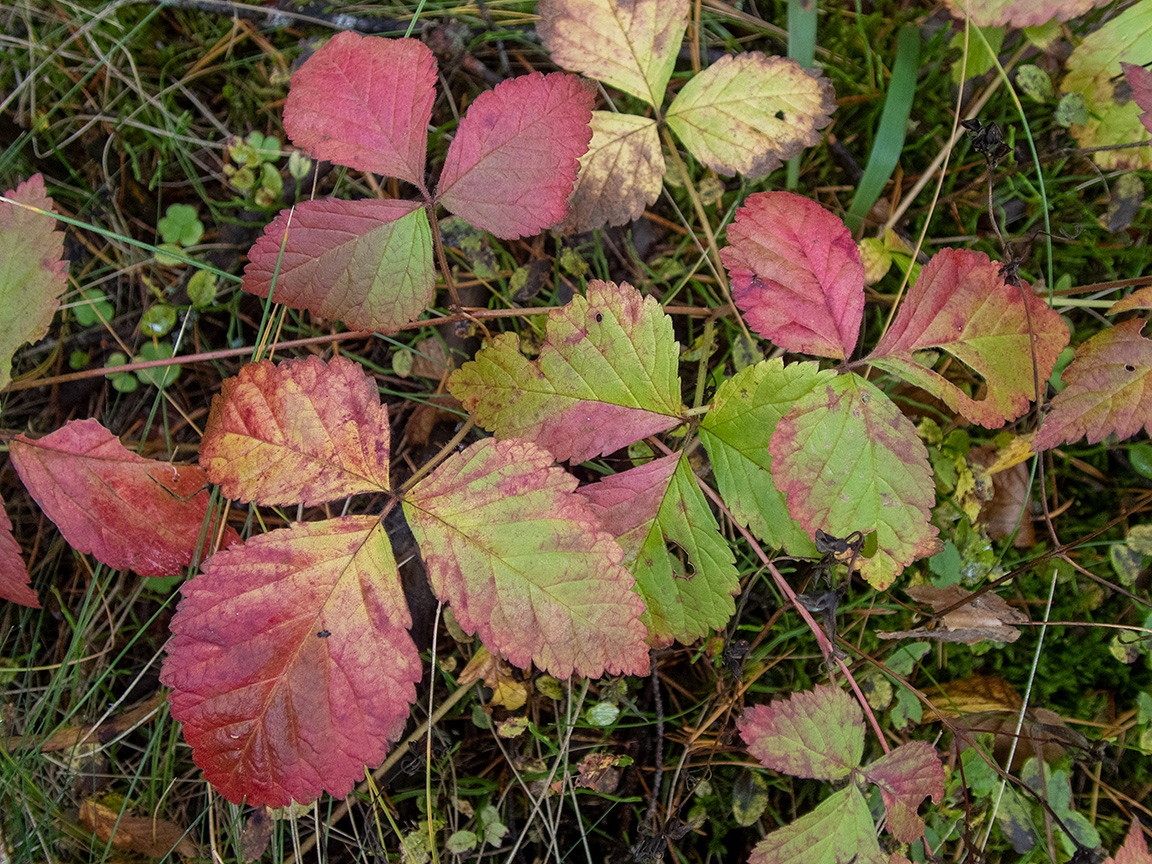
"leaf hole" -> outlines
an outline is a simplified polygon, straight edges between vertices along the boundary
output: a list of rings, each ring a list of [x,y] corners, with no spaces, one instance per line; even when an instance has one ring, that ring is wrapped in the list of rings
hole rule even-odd
[[[672,569],[673,578],[678,579],[690,580],[696,575],[695,569],[690,560],[686,549],[674,540],[666,539],[665,546]]]
[[[326,628],[317,632],[316,635],[319,638],[326,638],[330,637],[331,633]]]
[[[777,120],[783,121],[786,119],[783,110],[777,110],[774,115]]]
[[[1135,371],[1135,366],[1126,363],[1125,367],[1126,371],[1130,373]]]
[[[603,321],[603,317],[602,313],[597,312],[595,316],[595,319],[597,323],[601,323]]]

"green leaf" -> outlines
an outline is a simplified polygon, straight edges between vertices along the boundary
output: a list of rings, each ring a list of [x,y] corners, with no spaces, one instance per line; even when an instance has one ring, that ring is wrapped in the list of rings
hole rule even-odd
[[[761,774],[745,768],[738,776],[733,789],[732,812],[736,823],[744,828],[756,823],[767,807],[767,784]]]
[[[491,805],[487,805],[481,809],[479,818],[484,827],[484,835],[485,843],[498,848],[504,838],[510,830],[501,822],[498,810]]]
[[[1071,120],[1070,130],[1080,146],[1086,148],[1122,144],[1135,144],[1148,141],[1150,133],[1140,120],[1142,110],[1134,99],[1119,100],[1118,88],[1125,86],[1121,62],[1142,66],[1152,61],[1152,0],[1141,0],[1113,17],[1089,35],[1076,47],[1067,63],[1068,71],[1061,84],[1063,93],[1082,97],[1085,114]],[[1091,156],[1101,168],[1138,170],[1152,168],[1152,148],[1145,146],[1130,146],[1123,149],[1095,151]]]
[[[719,532],[719,528],[688,461],[675,453],[588,485],[578,490],[590,503],[593,513],[625,550],[624,564],[632,571],[647,608],[643,620],[649,630],[649,643],[657,647],[676,640],[687,643],[725,625],[734,613],[733,595],[740,589],[732,550]]]
[[[199,219],[195,208],[185,204],[172,204],[167,208],[166,215],[157,222],[157,229],[165,243],[187,247],[199,243],[204,233],[204,227]]]
[[[775,700],[768,705],[756,705],[747,710],[738,722],[738,729],[751,754],[768,768],[795,776],[835,781],[846,777],[859,765],[863,753],[864,735],[863,713],[854,699],[839,688],[823,685],[808,691],[795,692],[787,698]]]
[[[875,837],[876,830],[864,798],[854,785],[833,794],[811,812],[770,834],[755,847],[749,859],[749,864],[879,864],[885,861]]]
[[[209,270],[197,270],[188,281],[187,292],[194,309],[204,309],[212,305],[215,301],[217,294],[216,278]]]
[[[790,555],[813,556],[816,548],[801,525],[789,516],[784,497],[777,489],[771,474],[772,458],[768,444],[778,422],[800,397],[810,392],[813,387],[834,377],[831,370],[821,371],[816,363],[796,363],[785,366],[781,359],[772,359],[742,370],[721,385],[700,428],[701,440],[708,453],[721,495],[732,513],[772,548],[784,548]]]
[[[1048,74],[1035,65],[1029,64],[1018,67],[1016,71],[1016,85],[1027,95],[1036,102],[1043,103],[1048,102],[1054,98],[1054,90]]]
[[[597,702],[588,709],[586,713],[586,719],[589,724],[596,727],[606,727],[612,725],[620,715],[620,709],[616,705],[610,702]]]
[[[101,322],[110,322],[116,311],[103,292],[97,289],[82,289],[81,296],[85,302],[77,305],[73,308],[73,313],[78,323],[85,328]]]
[[[498,438],[522,437],[548,449],[556,459],[577,463],[613,451],[681,423],[680,385],[677,369],[678,350],[671,321],[654,298],[644,298],[633,286],[595,280],[588,284],[587,298],[576,296],[569,304],[548,314],[546,341],[536,362],[521,355],[516,334],[500,334],[451,377],[448,388],[482,427],[493,430]]]
[[[463,830],[456,832],[449,836],[446,842],[446,849],[450,854],[461,855],[475,848],[478,842],[478,837],[474,832]]]
[[[607,673],[642,674],[648,669],[646,633],[640,618],[644,605],[634,590],[635,580],[621,565],[621,547],[602,529],[584,498],[574,493],[578,480],[554,464],[552,454],[527,441],[483,439],[449,458],[411,490],[402,506],[419,545],[435,595],[452,605],[458,623],[467,633],[477,633],[489,649],[501,652],[510,662],[524,669],[530,662],[560,679],[574,673],[593,678]]]
[[[140,383],[152,385],[162,389],[174,383],[180,375],[182,370],[178,364],[166,367],[160,366],[136,371],[135,374]],[[168,359],[174,357],[174,348],[171,343],[164,342],[158,343],[149,343],[143,345],[138,355],[134,358],[134,362]]]
[[[909,562],[941,551],[936,527],[929,522],[935,498],[927,454],[912,424],[878,388],[853,373],[819,384],[780,420],[771,441],[772,471],[778,487],[784,492],[790,514],[813,534],[817,528],[835,536],[877,531],[877,555],[860,563],[862,575],[879,591],[888,586]]]
[[[676,95],[665,117],[669,126],[699,161],[727,177],[739,172],[751,178],[765,177],[786,160],[820,141],[819,130],[831,123],[830,112],[835,109],[832,82],[813,71],[803,69],[796,61],[752,51],[733,56],[727,54],[689,81]]]
[[[964,70],[967,80],[984,74],[994,68],[994,56],[998,53],[1006,32],[1003,27],[980,28],[985,38],[982,39],[974,32],[969,34],[967,63]],[[962,28],[952,39],[949,47],[963,50],[965,35]],[[952,83],[959,85],[962,65],[959,60],[952,64]],[[989,43],[985,47],[985,40]]]
[[[144,335],[154,338],[160,338],[167,335],[175,327],[177,320],[177,309],[165,303],[159,303],[146,310],[141,318],[140,328]]]

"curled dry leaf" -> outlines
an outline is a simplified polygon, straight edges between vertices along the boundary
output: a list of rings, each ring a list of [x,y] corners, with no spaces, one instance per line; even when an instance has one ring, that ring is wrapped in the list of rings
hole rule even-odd
[[[943,616],[944,628],[921,627],[906,631],[878,632],[878,636],[885,639],[904,638],[932,638],[940,641],[973,644],[986,640],[1012,642],[1019,638],[1021,632],[1011,625],[1029,623],[1028,617],[1014,609],[998,595],[986,593],[955,609]],[[929,586],[912,586],[904,590],[914,601],[929,605],[933,611],[944,609],[970,596],[970,592],[955,584],[944,588]]]
[[[150,858],[166,858],[174,851],[183,858],[199,857],[200,851],[187,835],[185,829],[171,822],[144,817],[131,816],[104,806],[89,799],[80,805],[79,821],[105,843],[110,842],[115,848],[141,854]]]

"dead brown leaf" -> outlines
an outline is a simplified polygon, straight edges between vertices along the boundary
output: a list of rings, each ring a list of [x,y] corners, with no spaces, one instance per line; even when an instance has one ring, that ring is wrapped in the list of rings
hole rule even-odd
[[[929,638],[941,641],[973,644],[986,640],[1002,642],[1015,642],[1021,632],[1011,625],[1028,623],[1028,617],[1017,611],[996,594],[986,592],[943,616],[943,627],[922,627],[911,630],[877,633],[883,639],[908,638]],[[950,607],[970,596],[971,592],[957,585],[942,588],[927,586],[913,586],[904,590],[915,602],[927,604],[934,612]]]
[[[79,821],[105,843],[111,842],[116,848],[135,852],[151,858],[162,858],[174,851],[184,858],[199,857],[199,850],[181,827],[169,821],[126,815],[88,799],[80,805]]]

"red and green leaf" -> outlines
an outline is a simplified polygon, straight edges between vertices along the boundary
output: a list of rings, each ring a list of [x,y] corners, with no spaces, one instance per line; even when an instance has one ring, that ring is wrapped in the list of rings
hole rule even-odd
[[[394,332],[419,316],[434,298],[434,269],[431,233],[425,210],[416,202],[368,199],[359,201],[327,200],[304,202],[292,209],[281,212],[251,249],[243,280],[243,290],[334,320],[342,320],[351,329]]]
[[[207,478],[203,469],[146,459],[126,449],[116,437],[93,419],[72,422],[35,442],[21,435],[11,441],[10,457],[22,481],[47,516],[57,526],[70,546],[115,569],[130,569],[143,576],[175,576],[193,561],[208,511],[209,497]],[[225,545],[237,535],[230,529]],[[211,529],[204,536],[211,542]]]
[[[1141,333],[1148,320],[1132,319],[1118,324],[1095,335],[1077,348],[1075,357],[1062,376],[1066,386],[1052,401],[1051,412],[1046,416],[1034,442],[1037,451],[1086,437],[1092,445],[1115,433],[1122,440],[1138,433],[1142,427],[1152,435],[1152,341]]]
[[[740,173],[754,179],[767,176],[784,161],[822,140],[818,131],[831,123],[830,113],[836,108],[832,83],[814,70],[803,69],[795,60],[753,52],[724,56],[688,81],[680,90],[666,113],[667,124],[701,163],[726,176]]]
[[[752,329],[786,350],[839,359],[849,358],[858,339],[864,304],[864,269],[858,249],[844,223],[814,202],[788,192],[765,192],[749,196],[726,231],[730,245],[721,251],[721,258],[731,274],[733,297]]]
[[[347,30],[336,35],[310,57],[293,76],[284,109],[283,125],[292,141],[318,159],[328,160],[360,170],[395,177],[423,188],[428,126],[435,97],[436,62],[431,50],[417,39],[389,39],[366,37]]]
[[[523,669],[531,663],[560,679],[571,675],[642,674],[648,669],[646,630],[640,619],[644,609],[632,575],[620,564],[623,554],[618,544],[604,531],[584,498],[575,493],[576,479],[553,463],[553,455],[529,441],[483,439],[449,458],[410,492],[403,503],[406,517],[420,548],[435,595],[451,605],[459,625]]]
[[[1070,335],[1060,316],[1033,293],[1029,286],[1008,285],[1000,274],[1000,266],[976,251],[944,249],[927,262],[909,292],[894,321],[867,361],[933,394],[969,420],[992,429],[1023,415],[1035,393],[1032,360],[1034,354],[1039,381],[1045,382]],[[920,352],[945,351],[984,379],[987,389],[985,397],[976,400],[933,369]]]
[[[924,834],[924,821],[918,814],[919,805],[926,796],[938,803],[943,799],[945,772],[935,749],[928,742],[914,741],[898,747],[865,767],[862,772],[867,779],[879,786],[887,814],[888,831],[901,843],[911,843]]]
[[[887,587],[909,562],[939,552],[938,529],[929,522],[935,495],[927,452],[912,424],[876,386],[853,374],[845,374],[812,389],[779,422],[771,441],[772,471],[777,487],[784,493],[791,516],[802,524],[812,537],[817,528],[840,538],[856,531],[866,534],[877,531],[878,549],[874,556],[861,562],[861,573],[879,591]]]
[[[649,643],[657,648],[677,641],[688,643],[724,626],[734,613],[733,595],[740,589],[731,546],[724,539],[687,459],[676,453],[604,478],[577,491],[589,501],[592,511],[625,550],[624,564],[634,575],[646,608],[642,621],[649,629]]]
[[[461,121],[448,151],[437,189],[437,202],[475,226],[506,240],[534,234],[565,218],[580,158],[587,152],[592,133],[590,123],[594,95],[575,75],[534,73],[505,81],[476,98]]]
[[[1132,824],[1123,844],[1117,851],[1114,857],[1108,857],[1103,864],[1152,864],[1152,856],[1149,852],[1146,838],[1139,819],[1134,817]]]
[[[4,508],[3,500],[0,498],[0,599],[35,608],[41,608],[36,593],[29,585],[29,575],[23,559],[20,547],[13,535],[12,524]]]
[[[390,432],[386,407],[381,406],[377,388],[360,365],[338,356],[327,364],[315,356],[274,365],[270,360],[244,367],[236,378],[224,380],[221,394],[214,398],[201,448],[200,461],[212,482],[219,484],[227,497],[264,504],[320,503],[361,493],[388,490]]]
[[[612,0],[543,0],[538,5],[537,31],[556,65],[579,72],[632,95],[659,110],[687,27],[689,0],[634,0],[625,4]]]
[[[11,381],[11,360],[16,350],[25,343],[38,341],[45,335],[67,285],[67,262],[63,260],[64,232],[56,230],[53,201],[46,193],[42,175],[38,174],[3,194],[7,200],[0,201],[0,247],[5,251],[0,266],[0,309],[4,310],[0,331],[0,390]]]
[[[1019,28],[1040,26],[1052,20],[1066,21],[1079,16],[1098,6],[1105,5],[1109,0],[946,0],[946,4],[956,17],[969,17],[973,25],[983,27],[1006,25]]]
[[[1135,102],[1142,112],[1139,118],[1146,129],[1152,133],[1152,69],[1142,66],[1121,62],[1121,68],[1124,74],[1126,82],[1131,89],[1131,98]]]
[[[342,798],[364,774],[364,765],[375,766],[403,731],[421,674],[421,660],[408,632],[411,621],[388,538],[376,516],[354,516],[279,529],[211,557],[202,573],[182,586],[183,597],[175,617],[160,680],[170,688],[171,716],[184,724],[184,734],[204,775],[230,802],[277,807],[314,800],[323,790]]]
[[[859,764],[863,754],[864,736],[863,714],[858,704],[840,688],[823,685],[812,690],[797,692],[785,699],[777,699],[766,705],[756,705],[746,710],[738,724],[740,734],[752,755],[768,768],[794,776],[827,780],[838,780],[848,776]]]
[[[549,313],[544,344],[536,362],[522,356],[516,334],[500,334],[451,377],[448,388],[482,427],[495,431],[498,438],[524,437],[548,449],[557,459],[578,462],[615,451],[645,437],[672,428],[681,422],[680,386],[677,369],[678,352],[671,321],[654,298],[645,298],[627,283],[617,285],[594,280],[588,284],[587,298],[578,296],[561,309]]]
[[[700,426],[701,440],[707,451],[722,498],[734,516],[774,549],[783,548],[791,555],[810,556],[817,554],[813,542],[798,523],[790,517],[783,494],[777,489],[771,473],[772,460],[769,443],[778,422],[797,400],[818,384],[835,376],[831,370],[820,371],[816,363],[796,363],[785,365],[781,359],[773,359],[745,369],[723,383],[717,391],[712,406]]]

